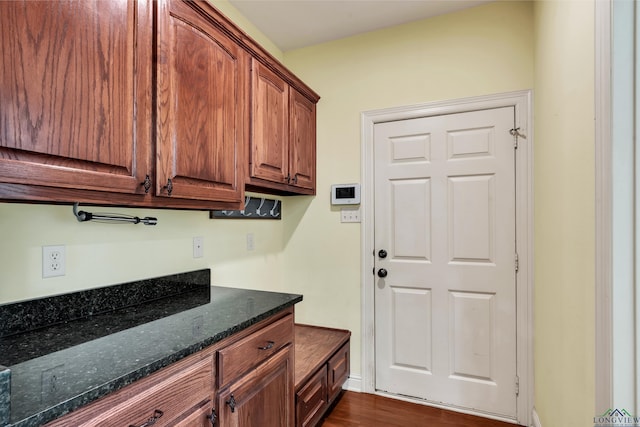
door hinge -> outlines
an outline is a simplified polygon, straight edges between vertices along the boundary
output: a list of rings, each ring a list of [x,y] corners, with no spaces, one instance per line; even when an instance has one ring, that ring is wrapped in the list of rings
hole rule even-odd
[[[519,382],[519,378],[517,375],[515,378],[515,392],[516,396],[519,396],[519,389],[520,391]]]
[[[515,272],[517,273],[519,270],[519,258],[518,253],[515,253]]]

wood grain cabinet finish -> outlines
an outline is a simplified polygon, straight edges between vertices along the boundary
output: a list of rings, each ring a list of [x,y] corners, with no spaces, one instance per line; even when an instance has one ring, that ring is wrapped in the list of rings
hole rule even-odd
[[[209,22],[204,3],[188,3],[181,0],[163,0],[158,2],[157,109],[157,167],[156,195],[161,196],[194,199],[239,202],[243,199],[246,136],[247,132],[249,67],[248,55],[238,44]]]
[[[349,375],[350,363],[350,331],[309,325],[295,324],[295,355],[296,427],[310,427],[317,426],[326,412],[339,395],[341,390]]]
[[[252,59],[252,118],[251,123],[252,133],[251,156],[251,176],[281,184],[288,184],[289,169],[288,148],[289,114],[288,116],[289,85],[280,77],[254,59]]]
[[[219,420],[220,426],[246,427],[290,427],[294,425],[294,402],[293,377],[294,349],[293,345],[288,345],[272,357],[248,373],[219,393],[217,403],[219,410]]]
[[[150,152],[151,58],[149,49],[137,48],[151,45],[152,14],[151,4],[144,1],[113,2],[41,1],[0,1],[0,41],[1,45],[0,94],[0,183],[25,184],[49,187],[103,191],[111,193],[144,194],[143,182],[149,171]]]
[[[290,168],[291,184],[299,188],[312,191],[315,194],[316,176],[316,104],[305,97],[296,90],[291,87],[289,105],[290,113],[289,154],[289,162]]]
[[[218,351],[218,366],[219,370],[218,387],[219,391],[218,404],[221,426],[251,427],[256,426],[264,427],[293,426],[294,416],[294,391],[293,387],[294,377],[294,326],[293,315],[288,315]]]
[[[249,182],[250,186],[295,194],[315,194],[316,146],[316,100],[311,100],[303,95],[277,74],[254,58],[251,69],[251,101],[252,105],[251,128],[250,172]]]
[[[194,209],[234,209],[241,206],[245,189],[288,194],[315,194],[315,105],[320,97],[205,0],[57,1],[0,1],[0,60],[0,199]]]
[[[326,411],[329,405],[327,387],[327,369],[326,365],[322,365],[314,375],[314,376],[305,383],[300,390],[296,392],[296,427],[308,427],[316,425]]]
[[[265,361],[276,353],[280,349],[289,344],[292,344],[294,335],[294,327],[293,316],[289,315],[262,329],[222,349],[218,353],[219,378],[218,386],[222,388],[254,367]]]
[[[151,419],[155,427],[168,426],[211,426],[208,416],[210,416],[214,407],[214,395],[215,373],[213,356],[211,352],[203,352],[177,363],[109,396],[49,424],[48,427],[89,427],[132,426],[149,425]]]

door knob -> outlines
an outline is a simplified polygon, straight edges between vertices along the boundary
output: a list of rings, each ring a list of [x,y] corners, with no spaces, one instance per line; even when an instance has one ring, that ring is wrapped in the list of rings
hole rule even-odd
[[[378,256],[382,259],[386,258],[387,256],[387,251],[383,249],[382,249],[378,252]]]
[[[386,277],[388,273],[386,269],[382,268],[380,269],[379,269],[377,273],[378,277],[382,278]]]

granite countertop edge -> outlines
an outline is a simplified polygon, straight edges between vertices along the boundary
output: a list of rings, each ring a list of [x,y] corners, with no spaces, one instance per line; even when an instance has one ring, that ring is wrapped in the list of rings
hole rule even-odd
[[[222,340],[231,336],[273,315],[302,301],[302,294],[282,304],[260,314],[230,327],[224,331],[208,337],[190,346],[175,352],[122,376],[113,379],[102,385],[87,391],[77,396],[59,403],[53,406],[5,427],[37,427],[57,419],[98,399],[104,397],[133,383],[155,372]]]

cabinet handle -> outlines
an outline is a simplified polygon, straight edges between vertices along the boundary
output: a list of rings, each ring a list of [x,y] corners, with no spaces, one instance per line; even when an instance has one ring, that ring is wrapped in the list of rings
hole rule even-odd
[[[291,178],[290,174],[288,174],[285,179],[286,179],[286,182],[289,183],[290,183],[291,179]]]
[[[231,394],[230,399],[225,403],[231,408],[231,412],[234,413],[235,411],[236,405],[237,403],[235,399],[233,394]]]
[[[274,341],[268,341],[266,346],[261,346],[257,348],[260,350],[267,350],[272,349],[275,343]]]
[[[143,187],[145,191],[145,193],[148,193],[151,187],[151,180],[149,175],[146,175],[145,179],[141,184]]]
[[[167,191],[168,195],[171,196],[173,188],[173,184],[171,179],[169,178],[167,182],[167,185],[164,187],[162,187],[167,189]]]
[[[211,411],[211,414],[206,416],[207,420],[208,418],[210,422],[212,426],[213,427],[214,427],[217,419],[217,415],[214,408]]]
[[[145,423],[140,425],[141,426],[136,426],[132,424],[128,427],[147,427],[151,426],[155,424],[157,420],[163,416],[163,411],[157,410],[157,408],[154,412],[153,416],[149,418],[148,419]]]
[[[298,174],[294,175],[293,182],[294,185],[297,185],[298,175],[296,175]]]

